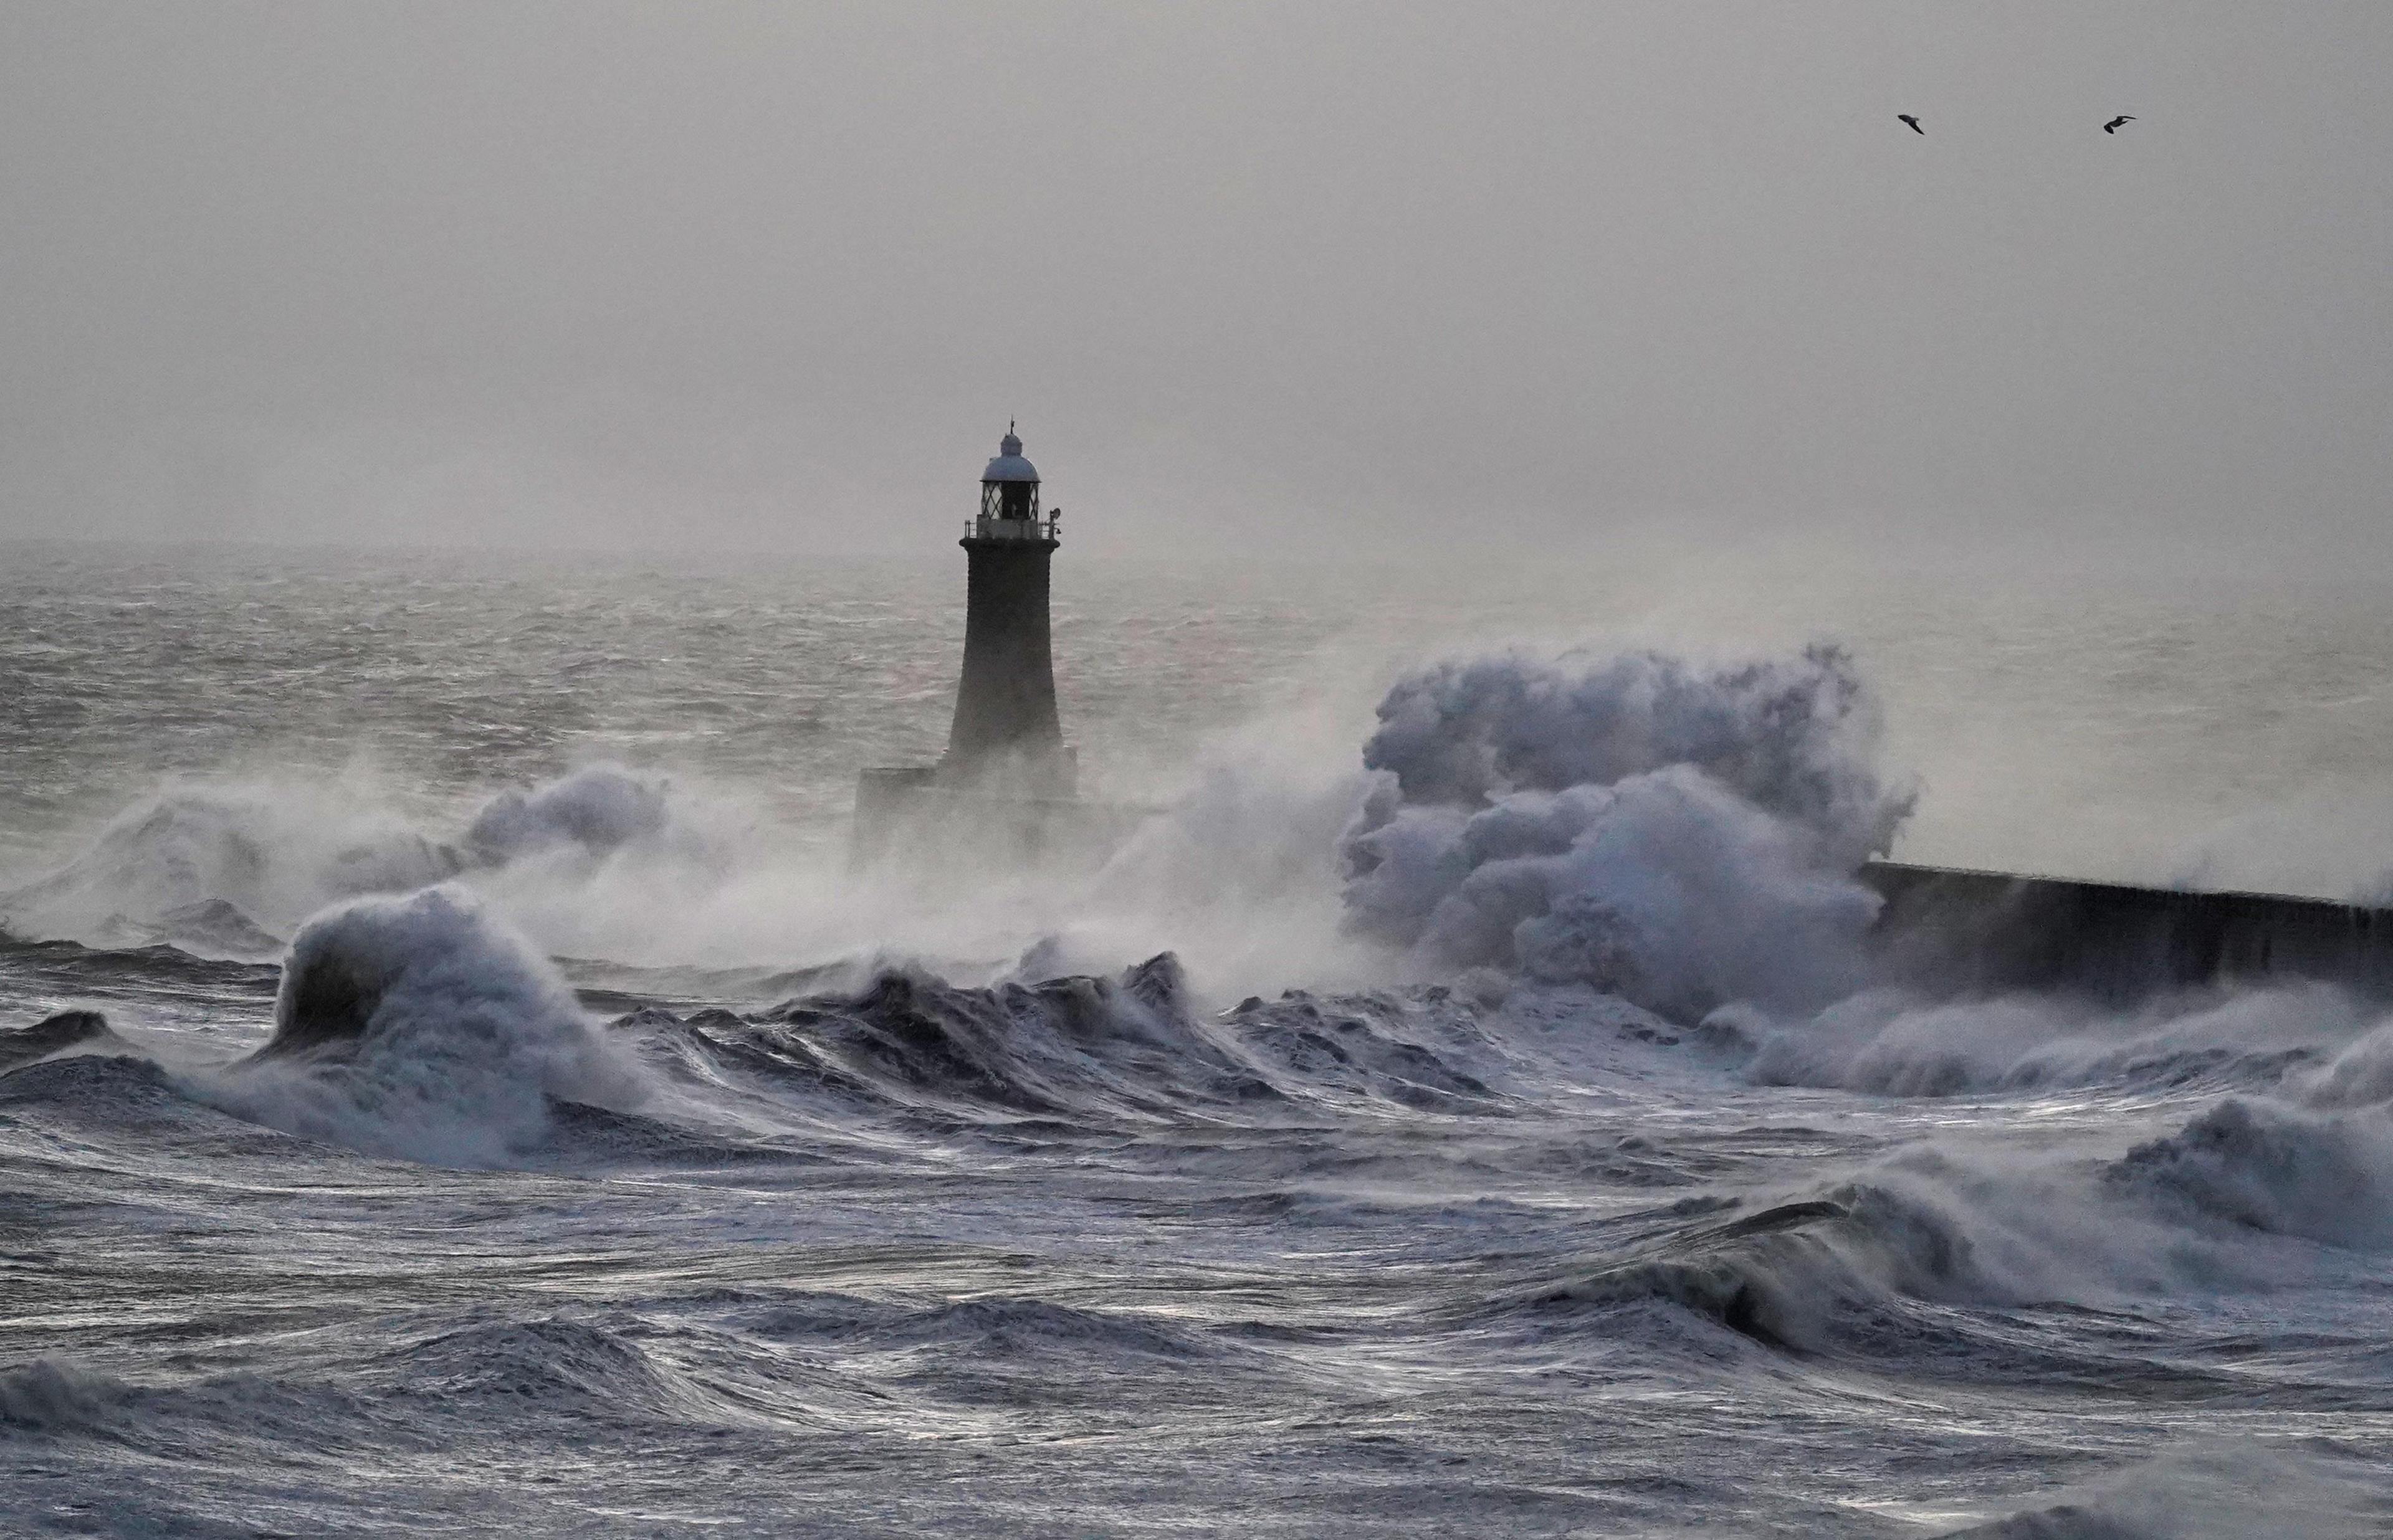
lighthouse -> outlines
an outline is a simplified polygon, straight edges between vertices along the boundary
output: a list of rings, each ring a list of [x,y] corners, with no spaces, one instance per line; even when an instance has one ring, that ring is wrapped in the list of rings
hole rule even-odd
[[[953,878],[960,859],[1042,862],[1092,859],[1122,835],[1142,810],[1089,803],[1078,797],[1077,755],[1063,738],[1054,684],[1049,611],[1051,561],[1059,545],[1057,509],[1041,507],[1041,479],[1011,424],[981,476],[978,506],[961,541],[967,563],[965,649],[946,751],[936,764],[868,768],[859,773],[850,858],[858,868],[893,859]]]
[[[960,542],[967,556],[967,614],[964,656],[948,748],[939,768],[942,780],[974,783],[1032,795],[1072,795],[1073,756],[1064,744],[1053,680],[1049,609],[1051,560],[1059,544],[1057,510],[1041,511],[1041,479],[1011,425],[982,474],[978,511]]]

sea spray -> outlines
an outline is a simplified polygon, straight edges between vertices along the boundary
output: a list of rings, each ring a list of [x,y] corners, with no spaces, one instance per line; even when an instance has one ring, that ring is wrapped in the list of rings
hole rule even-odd
[[[457,852],[384,810],[363,805],[326,786],[262,781],[217,785],[173,783],[121,813],[61,866],[0,894],[7,931],[29,938],[71,939],[97,946],[140,945],[161,940],[233,955],[269,956],[280,947],[273,935],[326,905],[361,894],[407,891],[451,878],[467,864]],[[254,944],[216,947],[207,943],[229,938]]]
[[[597,762],[530,790],[511,789],[499,792],[483,805],[464,835],[463,845],[484,864],[498,865],[529,854],[569,846],[593,855],[608,854],[635,841],[659,837],[674,826],[669,783],[661,777],[639,774],[619,764]]]
[[[1793,658],[1706,670],[1654,652],[1540,659],[1518,652],[1436,665],[1398,681],[1382,701],[1363,760],[1380,778],[1341,841],[1349,924],[1435,969],[1495,968],[1546,982],[1581,981],[1685,1018],[1736,999],[1817,1007],[1858,986],[1863,976],[1861,945],[1879,901],[1850,876],[1863,859],[1887,849],[1913,798],[1877,774],[1878,711],[1848,654],[1820,646]]]
[[[618,855],[645,857],[642,881],[657,871],[701,882],[719,881],[725,839],[698,816],[675,781],[602,760],[547,781],[493,792],[454,835],[437,833],[341,786],[262,780],[208,784],[171,783],[116,816],[59,867],[0,893],[0,929],[30,939],[69,939],[104,947],[165,943],[212,957],[272,958],[300,920],[345,899],[377,894],[400,894],[466,876],[489,887],[505,886],[530,908],[560,891],[588,888]]]

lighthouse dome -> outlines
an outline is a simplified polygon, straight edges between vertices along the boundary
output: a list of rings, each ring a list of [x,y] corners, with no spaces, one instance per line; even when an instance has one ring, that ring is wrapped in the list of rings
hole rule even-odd
[[[988,462],[982,477],[983,483],[1026,482],[1038,483],[1040,478],[1034,465],[1023,456],[1021,440],[1010,430],[1000,442],[1000,454]]]

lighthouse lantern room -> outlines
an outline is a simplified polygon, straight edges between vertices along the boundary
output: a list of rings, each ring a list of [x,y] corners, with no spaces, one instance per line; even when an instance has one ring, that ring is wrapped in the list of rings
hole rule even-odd
[[[983,475],[979,517],[967,529],[967,539],[992,540],[1054,539],[1053,518],[1040,519],[1040,479],[1036,467],[1022,454],[1022,443],[1011,426],[1000,444],[1000,453],[988,462]]]

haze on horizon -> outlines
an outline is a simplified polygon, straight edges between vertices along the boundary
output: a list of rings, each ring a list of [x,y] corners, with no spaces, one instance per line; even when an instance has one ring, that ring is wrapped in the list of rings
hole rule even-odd
[[[0,536],[894,552],[941,549],[1004,422],[1016,416],[1084,552],[1527,552],[1678,529],[1716,543],[1799,538],[1884,549],[2175,554],[2341,569],[2383,564],[2393,332],[2384,164],[2393,125],[2393,9],[2381,6],[1673,4],[918,7],[577,4],[16,5],[0,22]]]

